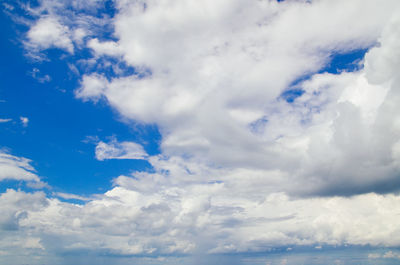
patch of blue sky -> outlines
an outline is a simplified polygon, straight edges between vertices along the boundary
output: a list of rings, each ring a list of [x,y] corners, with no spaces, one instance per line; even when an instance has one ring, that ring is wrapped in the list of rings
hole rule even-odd
[[[399,264],[399,260],[398,256],[392,257],[387,253],[398,253],[398,249],[359,247],[349,247],[341,249],[333,249],[327,250],[321,249],[305,250],[299,251],[286,249],[280,252],[247,253],[206,255],[172,255],[168,256],[118,255],[104,251],[100,253],[82,250],[78,252],[74,251],[60,253],[59,258],[42,256],[42,259],[30,261],[24,260],[23,256],[13,258],[13,264],[41,264],[48,262],[47,264],[61,265],[72,264],[108,264],[123,265],[127,264],[154,265],[173,265],[177,264],[186,265],[280,265],[319,265],[323,264],[336,265],[395,265]],[[0,256],[0,262],[7,264],[7,256]]]
[[[288,87],[290,88],[286,90],[279,96],[282,98],[287,102],[289,103],[293,103],[295,99],[303,95],[305,91],[300,88],[296,88],[296,87],[292,85]]]
[[[284,92],[280,96],[280,98],[284,99],[286,102],[291,103],[297,98],[301,96],[304,92],[300,86],[301,83],[311,78],[313,74],[324,73],[339,74],[342,72],[352,72],[360,70],[362,67],[362,61],[368,49],[357,49],[349,52],[343,53],[338,52],[332,53],[327,64],[321,69],[315,73],[311,73],[300,77],[292,82]]]
[[[212,185],[213,184],[220,184],[224,183],[224,181],[218,180],[210,180],[212,181],[208,181],[207,183]]]
[[[115,6],[115,1],[111,0],[105,0],[101,1],[96,1],[90,2],[83,1],[80,3],[80,8],[75,8],[77,3],[79,5],[78,1],[69,1],[70,5],[67,5],[68,9],[72,11],[76,14],[82,13],[83,14],[88,14],[93,16],[97,18],[104,18],[105,16],[110,17],[114,17],[117,11],[116,7]],[[96,8],[90,8],[92,4],[96,4]],[[85,6],[81,6],[86,4],[89,8],[81,8]]]
[[[362,67],[361,63],[364,57],[368,50],[369,49],[357,49],[346,53],[342,53],[336,52],[330,56],[330,62],[322,69],[318,72],[321,73],[326,72],[334,74],[338,74],[345,71],[348,72],[352,72],[360,70]]]
[[[22,25],[16,26],[9,22],[9,17],[4,13],[0,12],[0,23],[5,26],[0,28],[1,39],[0,52],[2,59],[0,63],[0,99],[4,101],[0,103],[0,116],[12,118],[14,122],[0,123],[0,146],[8,148],[13,155],[25,157],[34,160],[33,164],[43,181],[47,182],[56,191],[86,195],[107,191],[112,185],[111,180],[122,174],[128,174],[133,170],[152,170],[151,164],[144,160],[114,160],[96,161],[94,151],[95,145],[84,141],[89,135],[104,141],[113,136],[120,141],[132,141],[143,145],[148,154],[155,155],[160,152],[159,145],[161,136],[156,125],[137,124],[133,122],[127,124],[122,121],[116,112],[112,111],[104,102],[93,103],[78,101],[74,96],[74,91],[79,85],[80,77],[73,74],[68,64],[88,57],[88,51],[81,51],[75,54],[73,58],[63,59],[64,52],[56,49],[46,51],[47,60],[39,62],[30,61],[23,55],[23,46],[13,45],[12,41],[18,39],[16,32],[24,30]],[[38,69],[37,77],[49,75],[50,79],[43,82],[35,81],[31,74],[34,69]],[[18,121],[21,116],[28,117],[29,122],[26,128]],[[125,75],[134,70],[125,67]],[[115,75],[113,71],[108,71],[108,77]],[[5,189],[5,183],[0,185]]]
[[[268,122],[268,120],[266,116],[265,116],[261,118],[249,124],[249,125],[251,132],[256,133],[256,134],[259,133],[263,132],[265,127]]]

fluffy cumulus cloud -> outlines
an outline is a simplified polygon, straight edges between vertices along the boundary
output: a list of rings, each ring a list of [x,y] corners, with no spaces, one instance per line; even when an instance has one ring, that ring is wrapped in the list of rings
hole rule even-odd
[[[38,18],[27,33],[30,43],[42,49],[56,47],[73,52],[75,47],[85,46],[93,51],[93,60],[115,59],[135,69],[133,74],[108,76],[99,71],[84,74],[75,94],[78,99],[106,102],[127,120],[157,125],[162,135],[161,154],[148,157],[141,146],[132,142],[99,142],[96,148],[96,159],[148,159],[154,170],[116,178],[112,189],[81,205],[62,202],[38,192],[33,194],[10,190],[1,195],[5,227],[12,227],[20,233],[6,233],[4,238],[15,239],[15,246],[4,249],[11,255],[27,247],[18,243],[25,236],[31,238],[29,245],[38,252],[64,252],[94,251],[114,255],[159,255],[205,253],[253,252],[269,250],[277,246],[347,245],[400,246],[399,212],[400,162],[400,118],[397,105],[400,100],[400,1],[388,0],[383,5],[373,1],[282,1],[160,1],[154,0],[128,1],[114,1],[116,15],[108,21],[113,25],[113,39],[103,40],[85,23],[75,24],[62,16],[53,1],[43,1],[41,7],[52,11],[51,16],[38,12]],[[364,49],[368,50],[355,71],[322,72],[334,55]],[[42,38],[47,32],[41,28],[51,24],[58,31],[57,38]],[[73,40],[71,33],[84,26],[90,37]],[[287,101],[282,95],[291,88],[300,91],[292,101]],[[82,10],[94,10],[97,6],[82,6]]]
[[[116,42],[100,42],[96,39],[90,40],[89,45],[97,55],[119,56],[140,74],[118,77],[106,77],[97,73],[84,75],[76,96],[85,100],[103,98],[126,118],[146,123],[157,123],[163,135],[162,150],[165,155],[187,157],[196,162],[237,171],[248,170],[249,174],[261,175],[264,182],[274,182],[275,189],[296,194],[348,194],[399,188],[397,177],[397,147],[398,129],[394,128],[387,136],[387,128],[392,127],[397,113],[393,104],[398,86],[396,71],[399,59],[397,52],[399,22],[395,20],[399,10],[397,1],[387,1],[386,5],[376,5],[376,1],[317,1],[313,2],[291,1],[280,3],[273,1],[256,1],[251,4],[239,1],[207,1],[200,3],[189,1],[166,2],[154,1],[116,2],[120,11],[114,19]],[[334,54],[343,53],[370,48],[363,62],[365,69],[335,74],[320,72]],[[305,93],[291,103],[286,102],[280,95],[296,80],[305,76],[311,77],[296,87]]]
[[[34,48],[41,50],[51,48],[59,48],[64,49],[70,53],[73,53],[74,49],[73,45],[69,36],[69,31],[68,27],[64,26],[54,17],[49,16],[47,17],[43,17],[38,20],[35,25],[32,26],[28,33],[29,44]]]

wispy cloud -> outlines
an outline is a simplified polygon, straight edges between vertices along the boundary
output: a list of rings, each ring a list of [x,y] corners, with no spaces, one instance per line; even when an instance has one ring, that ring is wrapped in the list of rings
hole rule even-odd
[[[13,120],[9,118],[3,119],[5,118],[0,118],[0,123],[6,123],[11,121]]]
[[[47,75],[42,75],[40,74],[40,70],[37,68],[33,68],[33,69],[30,73],[31,76],[39,82],[41,83],[45,83],[51,81],[51,77],[50,76],[46,74]]]
[[[369,259],[399,259],[400,261],[400,252],[399,254],[396,250],[395,252],[391,251],[388,251],[382,254],[378,253],[370,253],[368,256]]]
[[[67,200],[73,199],[76,200],[85,201],[89,201],[92,199],[85,197],[74,194],[58,192],[54,192],[53,195]]]
[[[112,139],[110,142],[106,143],[102,141],[98,142],[95,151],[96,158],[99,160],[114,159],[146,159],[148,156],[142,146],[134,142],[119,142],[115,139]]]
[[[6,152],[0,150],[0,181],[8,179],[14,180],[31,181],[38,182],[40,181],[39,177],[35,174],[35,170],[30,164],[31,160],[21,157],[14,156]]]

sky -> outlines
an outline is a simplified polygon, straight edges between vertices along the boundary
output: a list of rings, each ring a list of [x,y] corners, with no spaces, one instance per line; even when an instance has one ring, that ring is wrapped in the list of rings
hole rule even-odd
[[[198,264],[398,264],[400,260],[400,136],[400,2],[396,0],[287,0],[283,1],[267,0],[92,0],[1,0],[0,5],[1,34],[0,55],[0,263],[9,264]]]

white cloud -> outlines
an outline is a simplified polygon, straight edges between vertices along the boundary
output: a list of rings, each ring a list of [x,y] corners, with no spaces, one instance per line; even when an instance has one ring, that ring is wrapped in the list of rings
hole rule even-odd
[[[83,88],[85,89],[79,89],[75,91],[76,96],[85,100],[85,99],[89,98],[95,101],[97,101],[102,93],[102,91],[106,88],[106,84],[108,83],[107,79],[102,76],[97,74],[95,74],[88,76],[84,76],[82,81],[81,83]]]
[[[14,156],[3,151],[0,151],[0,181],[7,179],[15,180],[30,181],[38,182],[40,181],[39,177],[35,174],[35,170],[30,164],[31,160],[21,157]]]
[[[381,258],[390,259],[400,259],[400,254],[396,252],[390,251],[388,251],[382,254],[374,253],[370,253],[368,256],[369,259],[383,259]]]
[[[37,80],[41,83],[45,83],[51,81],[51,77],[50,76],[46,74],[47,75],[42,75],[40,74],[40,70],[37,68],[32,68],[34,69],[30,72],[31,76]]]
[[[23,245],[24,248],[33,249],[44,249],[40,242],[40,238],[26,238],[26,240]]]
[[[95,151],[96,159],[100,160],[113,159],[146,159],[148,156],[142,146],[134,142],[129,142],[127,141],[123,142],[119,142],[115,139],[113,139],[107,143],[100,141],[97,145]]]
[[[376,253],[370,253],[368,256],[369,259],[376,259],[381,257],[381,255]]]
[[[86,1],[82,0],[66,1],[41,0],[39,5],[34,6],[29,4],[9,2],[11,5],[23,8],[27,16],[23,17],[23,15],[12,12],[9,13],[15,21],[29,26],[30,28],[26,35],[25,47],[28,55],[35,59],[43,60],[46,55],[39,53],[45,49],[54,48],[66,51],[70,54],[74,54],[76,50],[81,50],[86,48],[86,43],[88,39],[92,39],[94,35],[101,35],[104,31],[111,30],[111,17],[105,12],[108,1]],[[103,10],[99,15],[98,10]]]
[[[269,194],[261,201],[250,200],[233,196],[232,191],[223,184],[207,184],[203,183],[180,187],[159,188],[156,193],[143,193],[116,186],[102,196],[83,205],[79,205],[61,202],[56,199],[46,199],[43,193],[38,192],[32,194],[10,190],[0,196],[2,214],[0,221],[3,230],[12,229],[19,232],[13,234],[22,238],[28,234],[41,244],[34,246],[45,249],[50,255],[61,249],[68,250],[98,250],[117,255],[130,255],[134,254],[155,255],[182,253],[213,253],[267,251],[270,246],[329,244],[333,245],[354,244],[377,246],[397,246],[399,242],[397,223],[399,197],[395,195],[364,194],[350,198],[324,198],[294,199],[281,194]],[[16,245],[15,252],[21,246]]]
[[[12,121],[12,119],[6,118],[7,119],[1,118],[0,119],[0,123],[6,123]]]
[[[24,127],[27,127],[29,122],[29,119],[26,117],[22,117],[21,115],[20,120],[21,122]]]
[[[396,253],[393,252],[393,251],[389,251],[383,254],[385,255],[381,256],[384,258],[390,258],[394,259],[392,258],[400,259],[400,254]]]
[[[121,54],[121,49],[119,48],[117,43],[112,41],[98,42],[100,41],[96,38],[89,40],[87,46],[95,51],[94,52],[99,56],[103,55],[116,56],[122,55]]]
[[[72,42],[70,38],[70,31],[68,27],[61,24],[56,17],[48,16],[44,16],[37,21],[35,25],[31,27],[27,35],[29,40],[29,45],[34,49],[41,50],[51,48],[58,48],[66,50],[70,53],[74,53],[74,47]]]
[[[54,195],[61,198],[68,200],[73,199],[83,201],[88,201],[92,199],[88,198],[74,194],[60,192],[56,192],[52,194]]]

